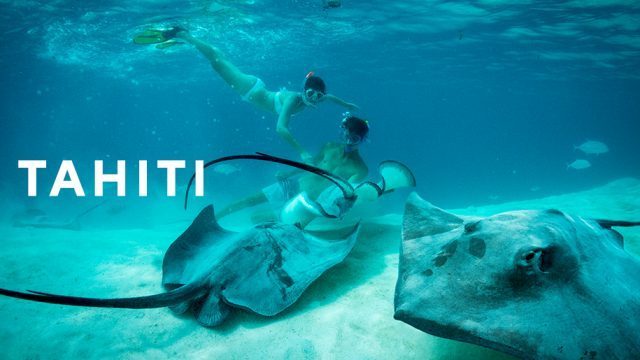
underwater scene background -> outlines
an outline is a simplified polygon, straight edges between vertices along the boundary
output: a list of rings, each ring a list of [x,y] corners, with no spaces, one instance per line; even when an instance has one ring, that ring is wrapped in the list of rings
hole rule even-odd
[[[25,187],[24,174],[16,170],[16,159],[44,158],[54,163],[63,158],[73,159],[79,167],[96,159],[206,159],[239,152],[263,151],[286,156],[296,155],[274,134],[275,117],[245,104],[214,74],[206,60],[190,46],[176,46],[163,51],[130,43],[133,35],[151,26],[185,25],[195,34],[218,46],[243,71],[261,76],[269,88],[298,90],[308,70],[325,78],[329,91],[357,104],[371,124],[370,143],[361,151],[371,165],[388,158],[407,162],[418,178],[418,192],[427,193],[433,202],[447,207],[486,202],[491,198],[512,199],[544,194],[582,189],[623,176],[637,176],[640,147],[635,135],[639,131],[638,78],[638,7],[632,2],[457,2],[389,1],[345,2],[341,8],[324,9],[321,1],[68,2],[2,1],[2,53],[3,181],[14,187]],[[337,137],[342,107],[326,106],[301,114],[291,122],[294,134],[312,150]],[[586,171],[567,171],[567,165],[582,155],[573,148],[590,138],[610,145],[611,153],[589,159],[594,165]]]
[[[195,161],[258,151],[297,160],[297,154],[275,133],[276,117],[247,104],[214,73],[206,60],[188,44],[161,49],[133,44],[132,37],[146,29],[179,25],[219,48],[243,71],[261,77],[269,89],[301,90],[305,74],[312,70],[326,81],[328,91],[360,106],[356,114],[370,121],[369,141],[360,148],[374,180],[377,163],[392,158],[412,168],[420,195],[440,207],[482,214],[519,207],[556,206],[586,215],[639,220],[640,141],[640,5],[634,1],[502,1],[344,0],[335,8],[320,0],[98,1],[0,0],[0,80],[1,92],[0,214],[7,241],[0,252],[2,287],[47,289],[88,296],[131,296],[158,291],[161,254],[204,204],[222,205],[256,191],[274,181],[277,165],[238,162],[223,170],[206,172],[206,197],[196,199],[185,213],[181,198]],[[161,308],[145,313],[76,309],[0,300],[2,344],[10,358],[211,357],[341,358],[351,353],[356,358],[440,358],[502,355],[472,346],[443,342],[402,324],[382,325],[392,321],[392,300],[401,212],[408,191],[401,191],[378,209],[377,216],[389,215],[367,231],[372,242],[354,248],[355,258],[314,285],[294,310],[272,320],[246,315],[220,331],[206,330]],[[297,139],[313,154],[327,141],[338,141],[343,108],[330,104],[296,114],[290,126]],[[127,197],[117,199],[114,188],[107,188],[104,199],[93,197],[93,160],[105,160],[105,170],[115,171],[115,160],[127,160]],[[88,197],[79,198],[68,191],[53,199],[48,194],[61,160],[73,160]],[[46,214],[48,220],[63,222],[98,206],[83,219],[82,230],[15,228],[15,221]],[[158,159],[187,159],[187,169],[178,171],[178,197],[165,197],[166,175],[152,165]],[[37,198],[28,198],[26,170],[17,168],[18,160],[47,159],[47,170],[39,170]],[[137,197],[137,160],[150,160],[149,197]],[[610,151],[600,154],[586,154],[575,147],[589,140],[604,142]],[[631,251],[638,254],[638,232],[626,230]],[[568,165],[579,159],[587,159],[592,166],[579,170]],[[251,226],[239,219],[228,226]],[[43,325],[40,335],[33,325]],[[331,312],[334,301],[340,312]]]

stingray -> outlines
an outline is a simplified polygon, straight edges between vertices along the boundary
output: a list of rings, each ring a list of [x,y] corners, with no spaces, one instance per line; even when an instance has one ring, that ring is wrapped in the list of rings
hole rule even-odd
[[[191,310],[201,325],[212,327],[221,324],[228,316],[232,308],[246,309],[265,316],[276,315],[292,305],[309,285],[328,269],[342,261],[352,249],[357,238],[359,227],[358,223],[340,240],[323,239],[295,224],[267,222],[240,233],[223,229],[216,221],[212,205],[202,210],[190,226],[169,248],[163,260],[163,285],[168,292],[154,295],[129,298],[102,299],[59,295],[36,291],[21,292],[0,288],[0,295],[40,302],[78,306],[122,308],[146,308],[169,307],[175,312],[180,314]],[[344,202],[355,202],[359,195],[358,190],[367,185],[374,188],[379,195],[392,191],[399,187],[415,185],[415,180],[408,167],[396,162],[384,162],[380,169],[383,178],[379,184],[368,182],[353,187],[349,182],[322,169],[306,164],[261,153],[253,155],[235,155],[212,160],[205,164],[205,168],[227,161],[241,159],[274,162],[311,172],[332,182],[341,191]],[[187,204],[189,190],[194,181],[195,175],[189,181],[185,195],[185,209]],[[339,216],[324,212],[325,217],[334,218]]]
[[[611,228],[617,226],[639,226],[639,222],[588,219],[569,215],[557,210],[531,210],[507,212],[484,218],[460,217],[433,206],[413,193],[406,205],[403,224],[399,272],[395,295],[395,318],[433,335],[480,345],[525,359],[637,359],[640,347],[640,260],[623,249],[623,236]]]
[[[82,226],[81,223],[82,218],[101,206],[107,201],[103,201],[91,207],[77,215],[73,219],[65,221],[57,221],[51,220],[44,211],[36,208],[30,208],[12,215],[12,225],[15,227],[22,228],[26,227],[33,228],[54,229],[75,230],[81,230]]]
[[[115,308],[146,308],[169,307],[176,313],[181,314],[191,310],[200,324],[209,327],[221,324],[229,315],[231,308],[241,308],[266,316],[274,316],[292,305],[309,285],[328,269],[341,262],[354,246],[358,232],[358,225],[342,240],[325,240],[312,235],[293,225],[274,223],[264,223],[242,232],[233,232],[222,228],[215,219],[213,206],[209,205],[203,209],[184,233],[173,242],[164,256],[162,284],[169,292],[141,297],[104,299],[56,295],[37,291],[19,292],[0,288],[0,295],[40,302],[78,306]]]
[[[352,184],[338,176],[315,166],[258,152],[257,154],[233,155],[219,158],[206,162],[202,168],[216,167],[225,162],[236,160],[250,160],[272,162],[300,169],[324,178],[334,184],[320,194],[317,200],[311,199],[304,190],[288,201],[280,215],[280,221],[285,223],[294,224],[302,228],[315,218],[342,219],[358,202],[362,203],[371,202],[384,195],[404,187],[415,187],[416,181],[412,171],[405,165],[395,160],[387,160],[380,163],[378,169],[381,178],[380,182],[367,181],[357,184]],[[185,210],[188,204],[189,192],[197,174],[193,173],[186,187],[184,204]]]
[[[221,324],[228,316],[232,308],[246,309],[264,316],[275,316],[292,305],[309,285],[327,270],[342,261],[355,245],[359,227],[358,223],[340,240],[322,239],[294,224],[269,222],[257,225],[245,232],[232,232],[221,227],[215,219],[213,206],[209,205],[203,209],[189,227],[168,249],[163,260],[163,272],[162,285],[169,292],[141,297],[102,299],[59,295],[36,291],[21,292],[0,288],[0,295],[40,302],[78,306],[120,308],[148,308],[169,307],[176,313],[181,314],[191,310],[200,324],[211,327]],[[354,201],[357,197],[355,190],[346,180],[314,166],[259,153],[255,155],[237,155],[225,157],[207,162],[205,168],[228,160],[247,159],[280,163],[322,176],[336,185],[348,201]],[[193,182],[192,176],[185,194],[185,208],[189,189]]]

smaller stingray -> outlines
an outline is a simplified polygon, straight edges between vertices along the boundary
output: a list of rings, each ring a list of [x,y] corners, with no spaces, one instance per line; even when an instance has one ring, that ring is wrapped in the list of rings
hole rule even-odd
[[[382,196],[404,187],[415,187],[416,182],[412,172],[407,166],[399,162],[391,160],[386,160],[379,164],[379,172],[382,179],[377,183],[370,181],[363,182],[353,187],[353,197],[348,198],[344,196],[343,189],[336,185],[328,186],[314,201],[304,192],[300,193],[289,201],[282,210],[280,214],[280,220],[285,223],[296,224],[303,228],[309,223],[317,218],[322,217],[330,219],[344,219],[349,212],[358,219],[362,209],[367,207]]]
[[[433,335],[471,343],[495,349],[525,359],[637,359],[640,347],[640,260],[623,250],[623,236],[610,228],[614,226],[639,226],[640,222],[583,219],[555,210],[512,211],[485,218],[463,218],[437,208],[413,194],[407,202],[404,215],[398,279],[395,296],[395,318]]]
[[[82,218],[104,204],[105,200],[91,207],[77,215],[73,219],[65,221],[53,221],[48,217],[44,211],[33,208],[22,211],[13,215],[12,219],[14,227],[23,228],[27,227],[36,228],[54,229],[75,230],[79,230],[82,228],[81,223]]]
[[[254,154],[234,155],[219,158],[206,162],[202,168],[218,166],[222,163],[233,160],[252,160],[276,163],[300,169],[324,178],[332,183],[334,187],[327,188],[325,192],[319,196],[324,205],[318,201],[310,199],[304,191],[289,201],[281,213],[281,221],[290,224],[296,224],[302,228],[315,218],[322,217],[333,219],[341,218],[355,205],[358,200],[370,201],[402,187],[412,187],[416,185],[415,177],[407,166],[399,162],[391,160],[382,161],[379,165],[381,180],[378,184],[368,180],[355,186],[344,179],[323,169],[307,164],[258,152]],[[194,182],[196,176],[195,172],[188,182],[185,193],[184,207],[187,208],[189,191]],[[332,208],[332,213],[328,212],[326,208]]]
[[[228,316],[232,307],[246,309],[265,316],[273,316],[291,306],[308,286],[328,269],[342,261],[354,246],[358,232],[357,224],[344,240],[325,240],[315,237],[295,226],[275,223],[264,223],[244,232],[231,232],[220,227],[214,216],[213,205],[203,209],[186,231],[170,246],[163,260],[163,286],[167,289],[167,293],[139,297],[106,299],[63,296],[36,291],[22,292],[0,289],[1,295],[28,300],[48,303],[81,306],[119,308],[145,308],[170,307],[175,313],[183,313],[191,309],[201,325],[210,327],[221,324]]]

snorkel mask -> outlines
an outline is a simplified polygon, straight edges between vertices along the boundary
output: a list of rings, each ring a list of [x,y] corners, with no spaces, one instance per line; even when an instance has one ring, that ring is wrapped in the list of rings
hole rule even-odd
[[[342,136],[344,143],[348,146],[348,150],[353,150],[356,146],[360,144],[365,140],[366,136],[362,136],[354,133],[347,125],[347,123],[351,118],[355,118],[362,121],[368,126],[368,121],[357,118],[349,112],[346,112],[342,114],[343,117],[341,122]]]
[[[304,89],[302,98],[305,105],[310,106],[315,106],[325,94],[321,91],[313,88],[305,88],[308,79],[314,76],[314,72],[311,71],[305,76],[305,80],[303,84],[303,89]]]
[[[308,89],[306,90],[305,91],[305,96],[307,99],[308,100],[312,102],[317,103],[324,95],[323,93],[317,90],[313,89]]]

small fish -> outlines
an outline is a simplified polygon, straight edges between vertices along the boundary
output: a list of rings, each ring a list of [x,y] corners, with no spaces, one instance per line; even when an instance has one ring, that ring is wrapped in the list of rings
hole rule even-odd
[[[588,161],[584,159],[578,159],[571,163],[572,164],[567,165],[567,168],[571,168],[577,170],[587,169],[587,168],[591,167],[591,163]]]
[[[227,164],[219,164],[214,167],[214,171],[221,174],[228,175],[232,174],[239,171],[241,170],[237,167],[233,165]]]
[[[574,149],[578,149],[586,154],[594,154],[598,155],[600,154],[607,153],[609,150],[608,146],[602,142],[589,140],[585,142],[579,146],[574,146]]]
[[[337,8],[341,6],[341,0],[325,0],[324,4],[324,8],[326,9],[331,8]]]

